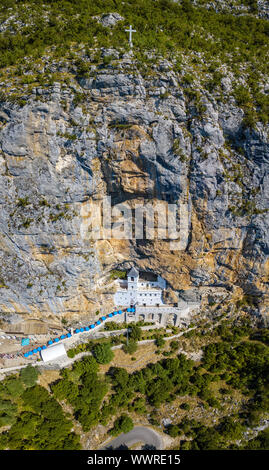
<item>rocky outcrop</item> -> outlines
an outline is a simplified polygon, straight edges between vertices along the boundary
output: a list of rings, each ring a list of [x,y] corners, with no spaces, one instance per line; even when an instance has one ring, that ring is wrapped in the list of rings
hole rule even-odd
[[[208,9],[213,9],[217,12],[225,12],[240,15],[254,15],[259,18],[269,19],[269,8],[267,0],[251,0],[247,1],[231,0],[213,0],[205,2],[204,0],[192,0],[192,3],[196,6],[200,6],[204,7]]]
[[[205,296],[214,289],[226,290],[230,302],[240,301],[247,308],[266,317],[268,308],[269,240],[268,233],[269,221],[268,206],[269,152],[268,127],[259,122],[253,130],[243,125],[244,111],[237,106],[229,91],[228,83],[223,84],[223,100],[201,88],[199,101],[190,96],[170,62],[161,60],[152,67],[152,75],[142,75],[131,56],[126,54],[121,60],[89,70],[89,77],[77,78],[74,73],[70,83],[58,83],[46,88],[34,87],[22,107],[5,100],[1,104],[0,202],[1,206],[0,231],[0,310],[4,313],[16,313],[25,318],[34,317],[50,318],[56,315],[76,319],[83,314],[112,308],[113,283],[109,279],[110,270],[116,268],[126,269],[134,263],[141,268],[157,272],[166,278],[170,292],[193,291]],[[112,205],[127,202],[133,209],[136,203],[156,203],[164,201],[178,205],[187,204],[189,209],[188,242],[184,250],[171,251],[170,240],[140,240],[130,239],[84,240],[80,227],[87,226],[87,203],[103,199],[103,195],[111,196]]]

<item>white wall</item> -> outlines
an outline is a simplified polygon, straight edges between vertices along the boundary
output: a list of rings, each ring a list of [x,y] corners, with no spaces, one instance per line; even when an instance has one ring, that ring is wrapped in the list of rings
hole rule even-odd
[[[135,277],[132,281],[130,276],[127,277],[128,282],[125,289],[120,289],[115,293],[114,298],[114,302],[116,306],[128,306],[134,304],[141,305],[145,304],[149,306],[153,305],[164,305],[162,299],[162,289],[165,289],[166,285],[165,281],[162,277],[158,275],[157,281],[152,281],[140,280]],[[159,290],[154,290],[156,288]]]
[[[40,354],[44,362],[47,362],[52,361],[59,358],[60,357],[67,356],[66,353],[66,351],[63,343],[62,343],[55,345],[51,346],[44,350],[41,350]]]
[[[115,305],[120,306],[128,306],[135,303],[142,306],[145,302],[146,305],[163,305],[162,296],[162,290],[155,291],[157,290],[149,290],[149,289],[145,291],[143,290],[138,290],[133,292],[128,290],[123,290],[115,292],[114,299]]]

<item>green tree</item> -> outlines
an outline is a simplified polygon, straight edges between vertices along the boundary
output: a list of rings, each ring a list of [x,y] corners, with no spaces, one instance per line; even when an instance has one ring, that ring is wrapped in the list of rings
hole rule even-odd
[[[11,378],[7,380],[5,384],[8,392],[12,397],[18,397],[22,395],[24,391],[24,388],[22,382],[19,378]]]
[[[22,395],[22,398],[25,404],[38,413],[40,413],[42,403],[46,403],[49,400],[50,396],[47,390],[39,385],[34,386],[26,389]]]
[[[101,364],[105,364],[110,363],[114,356],[112,349],[111,351],[111,345],[108,343],[102,343],[100,344],[96,344],[93,348],[93,354],[97,362]]]
[[[136,342],[140,340],[142,335],[142,331],[140,327],[136,325],[132,325],[131,327],[131,331],[129,333],[129,338]]]
[[[122,414],[119,418],[116,419],[114,423],[114,427],[112,428],[111,433],[113,435],[117,435],[121,433],[126,433],[132,430],[133,428],[133,422],[131,418],[127,415],[126,414]]]
[[[181,432],[180,428],[176,425],[173,425],[169,426],[168,430],[168,434],[172,437],[174,438],[181,434]]]
[[[230,440],[235,440],[240,439],[245,428],[240,422],[234,420],[234,418],[229,416],[230,417],[226,417],[221,421],[220,426],[220,432],[223,437]]]
[[[179,341],[174,341],[173,339],[170,343],[170,347],[172,351],[176,351],[179,347],[179,343],[180,345]]]
[[[34,367],[29,364],[26,368],[21,369],[20,373],[20,377],[25,386],[29,387],[34,386],[38,377],[39,373],[39,372],[36,367]]]
[[[155,343],[158,348],[162,348],[165,344],[165,341],[162,336],[158,336],[155,341]]]
[[[137,342],[134,340],[130,339],[127,344],[125,344],[123,345],[123,349],[126,354],[130,354],[130,355],[136,352],[137,350]]]

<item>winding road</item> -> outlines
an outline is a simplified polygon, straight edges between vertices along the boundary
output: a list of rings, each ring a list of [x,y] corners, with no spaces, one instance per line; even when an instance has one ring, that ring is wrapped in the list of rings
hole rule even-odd
[[[159,433],[147,427],[141,426],[135,426],[131,431],[127,433],[123,433],[111,441],[101,448],[101,450],[118,449],[125,446],[129,447],[137,443],[141,442],[148,447],[155,449],[159,449],[159,450],[163,448],[163,442],[162,438]]]

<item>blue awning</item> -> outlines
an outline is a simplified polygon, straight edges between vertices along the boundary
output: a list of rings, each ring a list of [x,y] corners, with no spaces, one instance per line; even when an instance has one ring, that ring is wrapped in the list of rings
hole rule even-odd
[[[105,318],[107,317],[103,316],[101,318],[103,321],[107,319]]]
[[[113,315],[114,314],[110,313],[109,312],[108,317],[112,318],[110,317],[113,317]]]
[[[59,338],[55,338],[54,340],[55,342],[59,342]]]
[[[67,337],[71,337],[71,333],[69,333],[68,332]]]
[[[32,355],[33,353],[33,351],[29,351],[28,354],[28,355]]]
[[[24,357],[26,357],[26,358],[30,355],[28,353],[24,353]]]
[[[93,324],[91,325],[90,326],[91,329],[95,328],[95,325]]]
[[[42,347],[42,351],[43,350],[47,348],[44,344]]]
[[[84,329],[87,331],[89,331],[89,327],[88,326]]]
[[[50,345],[54,343],[52,342],[54,341],[50,340],[48,341],[48,345]]]
[[[33,353],[37,353],[37,349],[35,349],[34,348]]]
[[[65,339],[66,336],[65,335],[61,335],[60,339],[61,337],[61,339]]]
[[[38,346],[37,351],[41,351],[41,347],[39,347]]]
[[[77,329],[76,328],[75,333],[79,333],[80,331],[81,330]]]
[[[117,313],[119,312],[115,311],[114,310],[113,315],[117,315]]]
[[[120,309],[118,312],[118,314],[122,314],[123,313]]]
[[[102,324],[101,323],[99,320],[95,323],[98,325]]]

